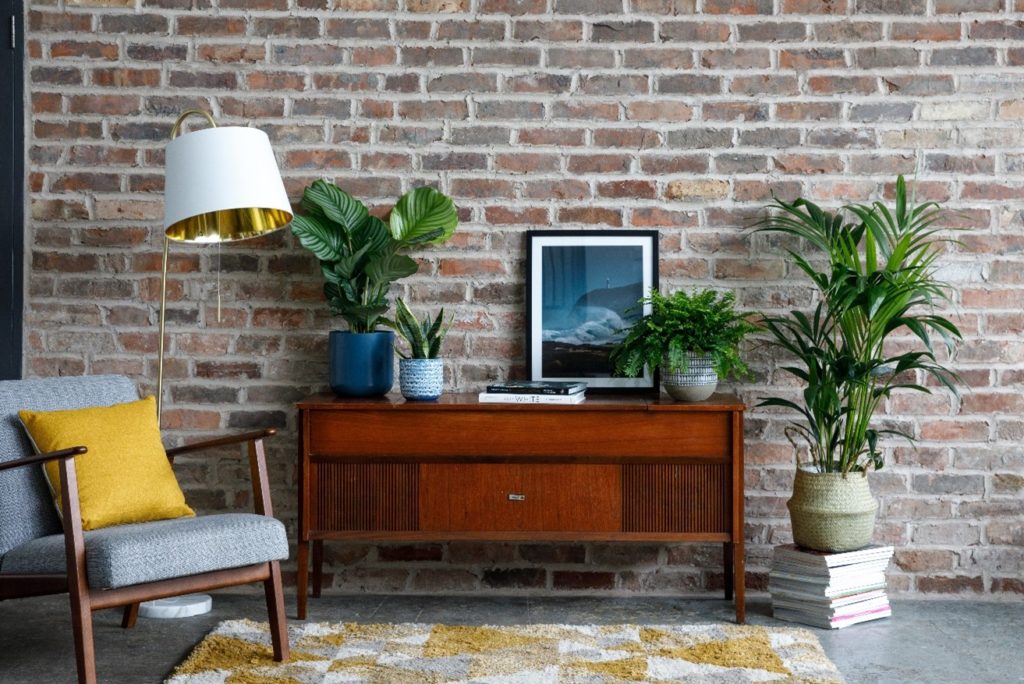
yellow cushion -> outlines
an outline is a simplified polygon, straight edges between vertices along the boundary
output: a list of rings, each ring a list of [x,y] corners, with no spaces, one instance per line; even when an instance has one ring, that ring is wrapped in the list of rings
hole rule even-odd
[[[89,452],[75,458],[83,530],[88,530],[117,525],[195,515],[187,505],[162,445],[153,396],[138,401],[101,407],[44,412],[20,411],[19,416],[40,453],[83,445]],[[58,465],[53,460],[43,465],[58,509],[62,511]]]

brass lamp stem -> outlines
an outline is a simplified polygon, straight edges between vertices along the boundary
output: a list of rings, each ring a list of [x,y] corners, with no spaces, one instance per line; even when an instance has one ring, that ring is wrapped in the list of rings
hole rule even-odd
[[[170,240],[165,236],[163,242],[163,250],[161,280],[160,311],[159,320],[159,337],[158,346],[159,350],[158,367],[158,382],[156,396],[158,427],[160,423],[163,396],[162,392],[165,338],[166,300],[169,244]]]

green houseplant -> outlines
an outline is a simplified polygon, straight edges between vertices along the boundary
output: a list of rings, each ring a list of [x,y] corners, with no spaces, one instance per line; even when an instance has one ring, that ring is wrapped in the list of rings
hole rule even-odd
[[[785,429],[796,450],[798,438],[808,446],[810,465],[797,470],[793,497],[789,503],[796,543],[824,551],[848,550],[869,544],[878,505],[870,494],[865,473],[884,466],[879,440],[888,433],[912,440],[911,435],[873,425],[872,420],[881,402],[898,389],[929,393],[923,379],[930,377],[955,393],[955,374],[938,362],[933,342],[939,338],[950,355],[961,333],[936,307],[948,298],[949,285],[935,277],[935,263],[946,241],[934,227],[941,210],[933,201],[917,204],[908,198],[905,180],[901,175],[895,185],[895,206],[891,208],[882,203],[848,205],[833,214],[802,198],[790,203],[776,199],[770,206],[778,211],[763,219],[757,229],[798,238],[811,248],[807,251],[786,250],[791,260],[816,286],[820,299],[811,313],[792,311],[789,315],[765,317],[764,323],[775,345],[796,361],[780,368],[805,384],[799,400],[775,395],[759,405],[781,407],[799,414]],[[918,344],[891,344],[897,336],[909,337]]]
[[[403,299],[399,298],[396,302],[395,331],[408,345],[410,353],[398,352],[401,357],[399,362],[400,388],[402,395],[408,399],[417,400],[435,400],[441,395],[443,388],[443,361],[439,356],[441,344],[451,325],[451,321],[445,324],[443,307],[434,319],[427,314],[422,321],[418,321]]]
[[[405,253],[410,249],[447,240],[458,225],[457,211],[451,199],[430,187],[415,188],[401,197],[391,211],[387,223],[371,214],[362,203],[334,184],[318,179],[304,190],[301,205],[305,213],[294,217],[292,229],[301,244],[317,257],[325,280],[324,293],[332,312],[347,321],[349,331],[334,330],[330,335],[330,384],[336,393],[351,396],[371,396],[386,393],[393,385],[393,362],[394,332],[377,330],[379,325],[391,325],[386,315],[390,307],[388,296],[391,284],[418,271],[418,263]]]
[[[735,310],[735,293],[728,291],[720,294],[708,288],[690,295],[681,290],[666,296],[655,289],[638,303],[638,307],[649,305],[651,311],[632,326],[623,342],[612,351],[611,360],[617,374],[633,377],[639,376],[645,368],[662,370],[662,381],[668,393],[676,400],[699,401],[707,398],[715,391],[720,377],[749,375],[749,369],[739,355],[738,344],[756,327],[746,319],[748,315]]]

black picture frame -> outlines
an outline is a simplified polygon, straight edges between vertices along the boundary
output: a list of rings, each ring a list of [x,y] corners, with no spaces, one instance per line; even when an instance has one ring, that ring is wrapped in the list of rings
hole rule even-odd
[[[648,371],[640,378],[614,377],[608,355],[634,320],[649,313],[649,306],[634,307],[638,300],[658,287],[658,232],[637,230],[532,230],[526,232],[526,294],[527,316],[526,362],[528,379],[535,381],[564,381],[587,382],[588,392],[607,393],[654,394],[659,388],[657,375]]]

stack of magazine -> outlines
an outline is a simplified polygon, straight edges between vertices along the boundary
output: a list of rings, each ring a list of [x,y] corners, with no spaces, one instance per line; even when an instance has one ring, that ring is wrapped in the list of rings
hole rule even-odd
[[[773,562],[769,577],[769,589],[776,618],[829,629],[839,629],[850,625],[891,616],[891,609],[887,596],[884,572],[894,551],[894,547],[873,545],[856,551],[837,553],[828,553],[813,551],[790,544],[775,548]]]
[[[503,383],[488,385],[486,391],[480,393],[479,401],[483,403],[532,403],[555,404],[577,404],[583,402],[585,398],[586,383],[578,382],[519,381],[512,381]]]

